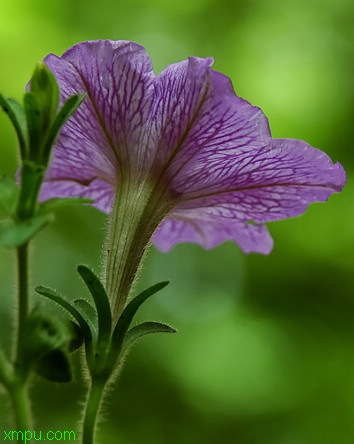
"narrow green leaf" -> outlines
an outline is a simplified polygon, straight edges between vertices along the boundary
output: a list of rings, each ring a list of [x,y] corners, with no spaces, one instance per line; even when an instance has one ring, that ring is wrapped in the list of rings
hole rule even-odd
[[[76,94],[68,98],[58,113],[50,129],[43,148],[43,161],[46,166],[49,160],[52,147],[55,141],[55,139],[60,129],[64,124],[80,105],[85,98],[85,94],[79,95]]]
[[[5,98],[0,92],[0,105],[8,115],[16,131],[18,138],[20,147],[21,157],[23,159],[27,159],[28,143],[27,124],[25,112],[22,106],[16,99],[10,98]]]
[[[78,271],[88,288],[94,300],[96,306],[98,318],[98,349],[101,344],[108,344],[110,339],[112,319],[111,310],[107,294],[101,282],[95,274],[86,266],[80,265],[78,267]]]
[[[80,326],[85,340],[86,346],[91,347],[92,341],[92,333],[90,328],[88,324],[84,318],[81,314],[71,303],[66,300],[61,296],[54,291],[48,288],[41,286],[35,288],[36,292],[42,295],[55,302],[69,312],[76,320]]]
[[[150,297],[167,286],[170,282],[166,281],[157,284],[147,289],[134,298],[127,306],[119,319],[112,336],[112,342],[110,356],[110,360],[113,365],[119,354],[125,337],[134,316],[141,305]]]
[[[73,302],[74,305],[81,314],[89,326],[94,339],[95,341],[97,338],[97,326],[98,322],[97,313],[94,307],[85,300],[83,299],[78,299]]]
[[[85,204],[89,204],[94,203],[94,200],[86,198],[74,197],[70,198],[53,198],[41,203],[40,208],[46,211],[52,211],[57,209],[58,208],[70,205]]]
[[[19,189],[14,180],[7,177],[0,177],[0,203],[6,213],[10,215],[14,215],[16,210],[17,203],[19,194]]]
[[[145,322],[130,329],[127,333],[124,340],[122,348],[122,354],[136,341],[143,336],[148,334],[159,333],[176,333],[177,330],[165,324],[157,322]]]
[[[43,122],[43,116],[37,99],[34,94],[29,92],[25,94],[24,99],[24,107],[27,121],[29,138],[29,158],[35,161],[39,159],[43,134],[42,132]]]
[[[51,221],[53,220],[53,213],[45,213],[23,221],[19,221],[11,220],[3,222],[0,228],[0,237],[3,244],[6,248],[15,248],[20,246],[27,242],[39,231]]]

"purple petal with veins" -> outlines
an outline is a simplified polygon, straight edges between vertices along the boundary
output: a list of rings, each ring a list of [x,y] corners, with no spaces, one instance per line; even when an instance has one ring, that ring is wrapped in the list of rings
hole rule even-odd
[[[173,213],[174,219],[166,218],[160,225],[156,231],[153,238],[153,242],[161,251],[166,252],[178,243],[183,242],[192,242],[200,244],[206,249],[212,249],[226,240],[233,240],[246,253],[255,252],[263,254],[269,254],[273,246],[273,241],[267,229],[264,225],[248,224],[247,225],[235,219],[220,218],[199,210],[186,213],[177,211]]]
[[[64,126],[56,142],[54,153],[41,194],[42,201],[51,197],[82,196],[94,198],[96,207],[106,212],[110,211],[118,185],[124,181],[144,184],[149,179],[163,200],[165,195],[178,196],[173,207],[153,235],[153,242],[164,252],[179,242],[196,242],[207,248],[211,248],[226,240],[235,241],[244,252],[270,253],[273,241],[263,223],[302,214],[311,202],[324,201],[334,192],[340,192],[346,181],[344,169],[339,163],[334,164],[326,154],[302,141],[289,139],[272,139],[267,119],[261,110],[236,95],[229,78],[211,69],[212,58],[201,59],[195,57],[169,66],[158,75],[154,74],[151,61],[144,48],[132,42],[92,41],[76,45],[65,52],[61,58],[51,54],[45,60],[58,81],[62,102],[73,93],[87,93],[84,102]]]

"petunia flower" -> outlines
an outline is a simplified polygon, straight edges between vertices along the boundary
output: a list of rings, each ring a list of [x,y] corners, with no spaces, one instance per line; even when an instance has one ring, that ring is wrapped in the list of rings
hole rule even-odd
[[[50,54],[44,60],[58,81],[62,103],[69,95],[86,93],[86,98],[74,115],[64,126],[56,142],[54,153],[41,193],[41,199],[81,196],[94,199],[96,208],[111,214],[107,240],[106,286],[116,317],[121,312],[145,250],[151,239],[160,250],[167,251],[178,242],[195,242],[208,249],[231,239],[246,253],[253,252],[268,254],[272,249],[273,241],[264,223],[302,214],[311,202],[326,201],[333,192],[340,192],[345,184],[345,171],[339,163],[334,164],[325,153],[300,140],[272,138],[267,118],[261,110],[236,95],[229,78],[211,69],[213,58],[193,58],[171,65],[155,76],[150,58],[142,46],[128,41],[88,41],[73,46],[60,57]]]

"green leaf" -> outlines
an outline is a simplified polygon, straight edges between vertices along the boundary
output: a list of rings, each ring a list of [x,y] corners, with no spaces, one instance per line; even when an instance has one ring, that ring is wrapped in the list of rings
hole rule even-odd
[[[40,358],[36,365],[36,373],[48,380],[56,382],[70,382],[72,379],[72,371],[69,359],[68,353],[63,349],[56,349],[46,354]]]
[[[24,99],[24,107],[27,121],[29,138],[29,158],[34,161],[38,160],[40,155],[43,136],[43,118],[42,111],[38,102],[37,97],[32,93],[30,92],[25,94]]]
[[[56,210],[58,208],[70,205],[87,204],[95,203],[94,202],[94,200],[86,198],[77,197],[73,197],[71,198],[53,198],[41,203],[40,206],[41,210],[50,211]]]
[[[96,306],[98,318],[98,349],[103,344],[108,345],[110,340],[112,319],[111,310],[107,294],[101,282],[95,274],[86,266],[80,265],[78,267],[78,271],[88,288],[94,300]]]
[[[120,317],[112,335],[112,342],[109,360],[112,366],[117,358],[121,350],[122,344],[134,316],[141,305],[150,297],[167,286],[170,282],[166,281],[157,284],[147,289],[134,298],[127,306]]]
[[[22,106],[16,99],[10,98],[5,98],[0,92],[0,105],[8,115],[16,131],[18,137],[20,148],[21,156],[22,160],[27,158],[28,145],[28,141],[27,124],[25,112]]]
[[[0,177],[0,203],[6,213],[10,215],[14,215],[16,210],[19,193],[19,189],[14,180],[7,177]]]
[[[87,350],[91,353],[92,340],[93,336],[89,325],[79,311],[71,303],[66,300],[61,296],[54,291],[48,288],[41,286],[35,288],[36,292],[42,295],[55,302],[69,312],[76,320],[80,326],[86,343]]]
[[[16,248],[22,245],[27,242],[39,231],[51,221],[53,220],[53,214],[49,213],[45,213],[47,214],[42,214],[23,221],[19,221],[11,220],[3,222],[0,228],[0,237],[3,244],[6,248]]]
[[[136,341],[143,336],[148,334],[159,333],[176,333],[177,330],[165,324],[157,322],[145,322],[134,327],[128,331],[125,337],[122,348],[122,354]]]
[[[45,141],[43,148],[43,162],[45,166],[49,161],[51,150],[54,143],[57,135],[60,129],[64,124],[80,105],[85,98],[85,94],[79,95],[76,94],[68,98],[58,113],[50,129]]]

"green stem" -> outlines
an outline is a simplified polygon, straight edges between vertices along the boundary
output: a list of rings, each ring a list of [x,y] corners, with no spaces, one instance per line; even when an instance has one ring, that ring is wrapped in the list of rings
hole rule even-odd
[[[106,381],[99,379],[92,379],[91,386],[87,402],[84,420],[83,429],[83,444],[94,444],[94,438],[97,422],[98,415],[102,399],[102,397]]]
[[[14,410],[17,429],[23,431],[29,430],[31,419],[30,405],[26,380],[28,376],[23,359],[23,343],[26,336],[26,327],[28,312],[29,281],[28,274],[28,245],[27,243],[17,249],[18,286],[18,310],[17,333],[17,341],[14,373],[12,379],[7,386],[11,397]]]
[[[21,374],[23,369],[22,356],[22,344],[25,337],[25,333],[28,311],[28,245],[27,243],[17,248],[17,256],[18,278],[18,313],[17,336],[17,345],[16,356],[15,361],[17,369]]]
[[[24,433],[28,430],[30,430],[31,422],[31,412],[27,385],[24,381],[20,380],[21,381],[15,381],[12,385],[8,387],[14,411],[17,431],[21,431]]]

